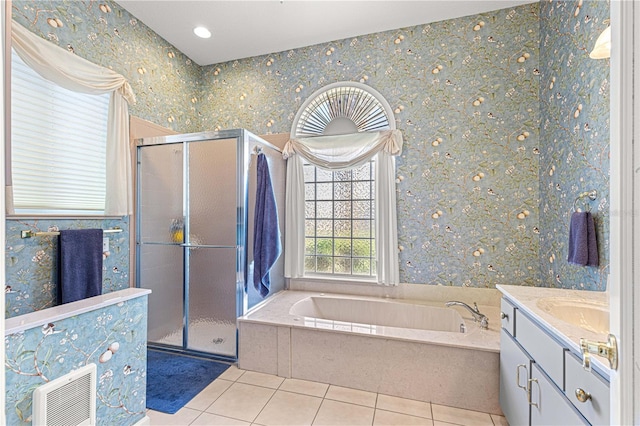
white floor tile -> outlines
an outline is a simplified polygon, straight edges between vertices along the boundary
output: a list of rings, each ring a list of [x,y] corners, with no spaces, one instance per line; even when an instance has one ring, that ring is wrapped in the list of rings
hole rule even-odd
[[[219,376],[218,375],[218,379],[228,380],[231,381],[235,381],[242,376],[242,375],[245,371],[246,370],[241,370],[236,367],[238,366],[232,365],[228,368],[228,369]]]
[[[207,408],[225,391],[234,383],[228,380],[216,379],[195,397],[185,405],[186,407],[197,410],[203,411]]]
[[[421,417],[412,416],[404,414],[376,409],[373,425],[376,426],[432,426],[434,422],[430,419]]]
[[[312,425],[327,426],[335,426],[346,425],[350,426],[371,425],[373,420],[374,412],[373,408],[325,399],[323,401],[314,421]]]
[[[296,379],[285,379],[285,380],[278,389],[281,390],[297,393],[313,396],[320,397],[324,397],[330,385],[321,383],[304,380]]]
[[[289,425],[293,426],[302,425],[311,425],[322,402],[321,398],[278,390],[263,409],[255,420],[257,424],[268,426]]]
[[[243,421],[221,416],[215,414],[207,413],[202,413],[195,421],[191,423],[191,426],[250,426],[250,423]]]
[[[492,414],[490,415],[493,421],[495,426],[509,426],[509,425],[505,417],[503,416],[501,416]]]
[[[445,406],[434,404],[432,404],[432,408],[434,423],[437,421],[450,423],[467,426],[493,426],[493,422],[489,414],[480,412]]]
[[[275,390],[265,388],[241,383],[234,383],[210,406],[206,410],[206,412],[236,419],[252,422],[257,416],[275,392]]]
[[[246,371],[236,382],[266,387],[274,389],[278,389],[284,380],[284,378],[273,375],[258,372],[250,371]]]
[[[430,403],[385,395],[379,394],[377,399],[376,408],[378,409],[416,416],[432,419],[431,405]]]
[[[173,415],[151,410],[147,410],[147,415],[150,419],[152,425],[174,426],[183,425],[188,425],[196,419],[200,415],[200,411],[184,407]]]
[[[372,408],[376,406],[376,393],[342,387],[331,385],[325,397],[325,398],[333,400],[366,406]]]

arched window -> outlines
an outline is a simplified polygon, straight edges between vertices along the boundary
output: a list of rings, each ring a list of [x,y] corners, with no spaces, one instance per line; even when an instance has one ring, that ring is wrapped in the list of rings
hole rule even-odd
[[[316,274],[348,275],[393,284],[388,277],[380,277],[378,227],[376,220],[380,220],[380,206],[376,200],[381,197],[387,201],[388,193],[381,194],[378,181],[380,174],[378,160],[382,150],[381,138],[389,137],[395,126],[390,106],[380,94],[366,85],[350,82],[331,84],[317,91],[302,105],[292,125],[290,147],[302,157],[301,162],[303,173],[304,201],[293,203],[303,208],[296,213],[288,213],[287,220],[292,217],[288,214],[304,215],[303,249],[295,250],[298,262],[303,252],[304,259],[301,271],[289,270],[292,276],[312,276]],[[394,182],[394,172],[388,177]],[[395,209],[395,194],[392,201]],[[389,167],[383,167],[385,174]],[[397,238],[394,247],[397,252]],[[388,243],[387,237],[381,239]],[[397,253],[395,259],[397,270]],[[299,237],[293,237],[299,242]]]

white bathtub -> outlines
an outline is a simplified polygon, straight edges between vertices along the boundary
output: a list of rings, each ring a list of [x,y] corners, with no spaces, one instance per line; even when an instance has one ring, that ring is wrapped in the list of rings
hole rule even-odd
[[[467,409],[500,414],[499,399],[499,306],[480,306],[480,310],[490,318],[489,330],[482,330],[465,309],[443,307],[446,300],[465,300],[457,293],[443,300],[424,300],[416,301],[300,291],[283,291],[274,296],[258,309],[239,319],[239,368],[277,375],[282,377],[308,380]]]
[[[357,298],[349,298],[342,296],[310,296],[295,303],[289,311],[290,314],[308,319],[321,319],[340,322],[403,328],[450,332],[464,332],[466,328],[465,322],[459,313],[454,309],[387,300],[377,300]]]

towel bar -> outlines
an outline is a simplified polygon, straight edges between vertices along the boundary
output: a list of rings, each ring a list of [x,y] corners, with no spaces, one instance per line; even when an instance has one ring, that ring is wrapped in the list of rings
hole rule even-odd
[[[28,238],[42,236],[56,236],[60,235],[60,231],[41,231],[35,232],[30,230],[21,231],[20,238]],[[123,231],[122,229],[118,228],[111,229],[106,229],[102,231],[105,233],[119,233]]]

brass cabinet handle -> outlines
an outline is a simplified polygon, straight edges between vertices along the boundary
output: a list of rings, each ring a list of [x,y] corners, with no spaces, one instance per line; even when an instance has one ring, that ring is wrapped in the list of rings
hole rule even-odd
[[[584,403],[591,399],[591,394],[580,388],[577,388],[575,391],[576,398],[581,402]]]
[[[502,312],[500,314],[500,318],[503,319],[508,319],[508,315],[506,313]]]

